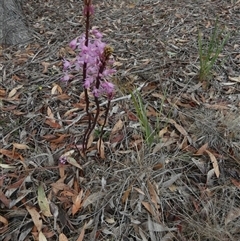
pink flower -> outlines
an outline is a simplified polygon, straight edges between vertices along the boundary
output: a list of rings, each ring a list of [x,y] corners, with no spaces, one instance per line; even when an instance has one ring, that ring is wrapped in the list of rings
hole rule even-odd
[[[109,95],[113,93],[114,89],[114,84],[113,84],[109,82],[106,81],[101,83],[101,87],[106,94]]]
[[[77,52],[77,57],[73,60],[69,61],[64,59],[63,62],[63,69],[65,72],[65,76],[61,79],[66,82],[73,78],[70,71],[74,69],[78,71],[86,64],[87,67],[86,72],[86,77],[83,84],[85,89],[90,89],[95,97],[99,97],[102,95],[107,95],[108,100],[112,98],[114,93],[114,85],[106,80],[117,71],[109,67],[113,66],[114,58],[106,59],[104,54],[106,43],[102,42],[102,35],[97,29],[93,29],[89,32],[92,34],[92,38],[89,38],[88,46],[85,45],[86,38],[84,34],[74,39],[70,43],[70,47]],[[90,1],[85,4],[86,11],[91,11],[91,1],[87,0],[85,1]],[[99,88],[96,88],[96,84],[99,80],[100,82]]]
[[[78,38],[76,38],[72,40],[69,45],[72,50],[75,50],[77,46]]]
[[[114,90],[114,85],[112,83],[105,81],[100,83],[100,87],[98,90],[95,86],[92,92],[95,97],[99,98],[101,95],[106,94],[107,94],[108,98],[112,98]]]
[[[106,78],[106,77],[110,76],[116,72],[116,70],[112,69],[105,69],[101,75],[101,76]]]
[[[68,82],[70,79],[70,77],[68,73],[65,73],[65,74],[62,78],[61,80],[65,82]]]
[[[100,40],[95,40],[94,44],[95,44],[96,49],[96,53],[100,56],[103,54],[105,46],[107,45]]]
[[[65,165],[67,162],[67,157],[63,155],[61,157],[60,155],[59,162],[60,164]]]
[[[77,57],[74,63],[75,63],[75,68],[78,72],[80,69],[80,67],[81,69],[84,63],[84,60],[83,62],[80,56],[77,56]]]
[[[94,81],[93,77],[88,77],[85,79],[84,86],[86,88],[90,88],[91,85]]]
[[[88,64],[93,65],[91,64],[96,64],[96,58],[93,57],[95,56],[90,55],[92,54],[88,52],[86,53],[80,58],[81,60],[82,61]]]
[[[98,39],[103,37],[103,35],[96,29],[94,29],[89,32],[94,35],[96,39],[97,38]]]
[[[100,98],[100,94],[101,94],[99,89],[98,89],[94,87],[93,91],[92,92],[94,96],[98,98],[99,96]]]
[[[63,61],[63,70],[66,70],[70,68],[71,66],[71,65],[70,61],[69,61],[65,59]]]

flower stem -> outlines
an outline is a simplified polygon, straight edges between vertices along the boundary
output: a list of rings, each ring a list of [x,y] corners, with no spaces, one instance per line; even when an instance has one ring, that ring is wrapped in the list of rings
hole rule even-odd
[[[92,123],[91,115],[88,110],[88,113],[87,111],[89,118],[88,127],[84,137],[85,143],[85,147],[84,151],[86,151],[89,138],[97,123],[98,117],[99,117],[100,109],[99,100],[97,96],[96,97],[95,95],[94,100],[96,104],[96,113],[93,121]],[[105,68],[107,62],[103,61],[99,70],[98,75],[96,79],[96,89],[99,89],[100,85],[101,78],[100,76],[103,72]]]
[[[100,155],[101,157],[101,151],[102,139],[104,128],[106,124],[108,115],[110,108],[111,100],[109,99],[108,101],[105,115],[104,122],[101,128],[99,140],[100,142],[98,152]]]
[[[89,111],[89,99],[88,92],[87,88],[84,88],[85,98],[86,107],[86,111],[88,118],[88,126],[85,132],[83,139],[83,154],[85,155],[86,150],[87,148],[88,138],[90,134],[89,134],[91,127],[91,115]],[[86,36],[85,42],[85,46],[88,46],[89,39],[90,21],[90,13],[89,8],[90,2],[86,0],[84,8],[87,9],[86,14],[86,27],[85,38]],[[88,63],[84,62],[83,67],[83,83],[84,83],[87,76],[87,64]]]

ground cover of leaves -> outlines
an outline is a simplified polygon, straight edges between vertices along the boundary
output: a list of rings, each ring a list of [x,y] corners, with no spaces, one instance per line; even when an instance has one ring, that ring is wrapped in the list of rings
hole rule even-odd
[[[114,78],[117,92],[112,104],[104,137],[105,159],[96,156],[97,129],[86,159],[82,158],[78,150],[87,122],[84,110],[83,90],[81,84],[81,76],[67,86],[60,81],[62,74],[62,59],[75,57],[67,43],[83,32],[82,0],[23,1],[23,9],[29,25],[33,31],[34,39],[28,46],[1,48],[0,113],[0,240],[78,240],[150,240],[211,241],[216,240],[227,241],[240,240],[240,130],[240,1],[221,0],[131,1],[93,1],[96,13],[92,24],[104,33],[106,41],[114,47],[118,73]],[[229,33],[230,37],[215,66],[209,86],[198,81],[199,62],[197,41],[199,28],[207,41],[212,30],[217,15],[219,18],[220,28]],[[140,91],[155,138],[152,146],[147,146],[129,94],[129,92],[143,85]],[[58,159],[63,154],[69,155],[69,163],[60,166]],[[101,126],[104,113],[104,104],[99,122]]]

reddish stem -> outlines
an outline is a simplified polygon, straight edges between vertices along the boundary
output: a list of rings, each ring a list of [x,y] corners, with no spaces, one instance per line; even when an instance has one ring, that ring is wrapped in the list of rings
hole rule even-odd
[[[84,88],[85,97],[86,107],[86,111],[88,118],[88,126],[85,132],[83,139],[83,152],[85,156],[85,151],[86,153],[88,139],[87,136],[89,136],[89,131],[91,128],[91,115],[89,112],[89,98],[87,88]],[[89,38],[90,20],[90,15],[89,6],[90,2],[88,1],[85,2],[86,6],[83,7],[88,9],[88,11],[86,11],[86,30],[85,34],[86,38],[85,42],[85,46],[88,46]],[[84,62],[83,69],[83,83],[84,83],[87,76],[87,64],[88,63]]]

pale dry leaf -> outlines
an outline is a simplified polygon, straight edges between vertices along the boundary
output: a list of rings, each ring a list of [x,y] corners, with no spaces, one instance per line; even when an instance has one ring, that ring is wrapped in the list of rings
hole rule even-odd
[[[9,204],[9,209],[10,209],[23,199],[32,191],[30,190],[25,190],[27,191],[23,193],[23,194],[18,197],[16,198],[18,199],[12,199],[10,203]]]
[[[240,76],[236,77],[229,77],[229,80],[240,83]]]
[[[182,175],[180,172],[179,174],[173,175],[172,176],[169,180],[164,182],[161,186],[164,188],[168,188],[172,185],[173,185],[174,182],[178,180],[176,179],[179,179]]]
[[[62,233],[59,235],[59,241],[68,241],[67,237]]]
[[[28,146],[29,145],[17,143],[13,143],[14,148],[22,150],[29,149],[31,148]]]
[[[175,127],[182,135],[187,136],[188,134],[186,130],[180,125],[178,124],[173,120],[171,120],[170,123],[172,123]]]
[[[84,225],[77,240],[75,241],[83,241],[84,236],[86,228],[86,224],[84,224]]]
[[[51,217],[52,215],[51,210],[50,212],[50,207],[49,202],[44,191],[43,184],[41,183],[38,188],[38,203],[43,215],[47,217]]]
[[[92,132],[89,137],[87,145],[87,149],[90,148],[93,142],[94,138],[94,133]]]
[[[4,169],[10,169],[17,168],[15,166],[11,166],[7,164],[4,164],[0,163],[0,167]]]
[[[75,241],[83,241],[84,240],[83,237],[84,239],[85,230],[90,228],[91,229],[92,229],[93,219],[90,219],[87,224],[86,222],[83,227],[77,240]]]
[[[61,156],[63,156],[67,157],[73,155],[75,151],[74,150],[71,150],[66,152]]]
[[[6,90],[0,88],[0,97],[5,97],[6,93]]]
[[[39,213],[34,207],[26,206],[27,211],[28,211],[31,216],[32,220],[38,231],[39,232],[41,231],[42,227],[42,221],[41,217]]]
[[[106,190],[105,189],[107,183],[105,178],[103,177],[102,176],[101,183],[102,190]]]
[[[148,179],[147,182],[148,189],[150,196],[151,200],[153,203],[156,209],[160,208],[159,207],[159,205],[158,205],[160,202],[159,198],[156,192],[154,187]]]
[[[122,198],[122,202],[124,205],[129,196],[132,189],[131,187],[127,189],[123,194]]]
[[[0,225],[1,223],[0,229],[0,233],[1,233],[5,232],[8,228],[8,220],[2,216],[0,214]]]
[[[165,127],[159,131],[159,132],[158,136],[161,137],[168,132],[168,126]]]
[[[131,218],[131,223],[139,225],[140,223],[141,225],[141,221]]]
[[[204,27],[209,28],[211,26],[211,22],[209,21],[207,21],[207,25]]]
[[[155,213],[151,205],[152,204],[147,203],[149,202],[143,201],[141,202],[142,204],[149,213],[153,216],[155,215]]]
[[[58,89],[57,85],[54,85],[51,90],[51,94],[54,95],[58,94],[57,88]]]
[[[173,184],[173,186],[172,184],[169,188],[170,191],[175,192],[177,190],[177,186]]]
[[[113,65],[113,67],[119,67],[123,65],[124,64],[118,61],[115,61]]]
[[[39,234],[38,241],[47,241],[47,240],[44,234],[40,231]]]
[[[140,194],[145,196],[145,193],[140,189],[136,187],[134,187],[134,191],[135,190]]]
[[[203,174],[205,174],[206,167],[205,166],[205,161],[201,160],[202,159],[191,158],[191,159],[193,162],[199,169],[202,173]]]
[[[154,230],[153,232],[152,221],[148,213],[148,220],[145,224],[145,229],[147,229],[149,233],[151,240],[152,241],[157,241],[157,239]]]
[[[191,142],[192,144],[192,140],[185,129],[180,125],[176,123],[177,122],[172,119],[167,120],[169,121],[169,123],[173,124],[178,131],[184,136],[186,136],[190,144]]]
[[[224,103],[222,104],[204,104],[204,108],[205,107],[209,109],[220,110],[227,110],[230,108]]]
[[[101,159],[105,159],[105,152],[104,143],[101,138],[97,141],[97,145],[98,153]]]
[[[42,73],[47,73],[48,71],[48,69],[50,65],[50,63],[46,62],[42,62],[41,64],[43,65],[43,69]]]
[[[231,209],[228,213],[225,219],[225,225],[226,225],[240,216],[240,208],[235,208],[235,207]]]
[[[159,115],[153,107],[149,106],[147,108],[147,116],[150,117],[155,117]]]
[[[111,134],[112,135],[116,133],[121,130],[122,130],[124,122],[123,124],[123,122],[120,118],[116,123],[112,129]]]
[[[140,237],[141,236],[142,241],[148,241],[148,240],[140,227],[139,226],[139,231],[138,229],[139,233]]]
[[[20,235],[18,237],[18,241],[26,241],[28,236],[31,232],[33,228],[33,224],[30,223],[28,227],[28,225],[24,228],[22,229]]]
[[[70,157],[67,157],[67,162],[72,165],[82,170],[82,168],[77,162],[74,158]]]
[[[153,222],[153,221],[149,219],[149,220],[147,221],[152,223],[147,227],[149,227],[149,231],[158,232],[174,231],[178,230],[176,229],[178,228],[169,228],[164,225],[163,225],[159,223]]]
[[[240,181],[236,180],[238,179],[231,178],[231,180],[232,184],[238,188],[239,190],[240,188]]]
[[[63,142],[64,138],[65,138],[69,135],[65,134],[61,134],[60,136],[59,134],[59,137],[52,140],[50,142],[55,144],[59,144]]]
[[[154,148],[153,150],[153,154],[155,154],[163,148],[163,147],[167,147],[176,142],[178,141],[174,138],[163,138],[161,143],[157,143]]]
[[[211,161],[213,165],[214,171],[216,175],[217,178],[219,178],[220,174],[218,163],[217,159],[216,158],[210,151],[206,150],[205,152],[207,153],[210,158]]]
[[[152,169],[155,171],[156,171],[163,168],[164,166],[164,164],[162,163],[158,163],[154,165]]]
[[[207,179],[206,184],[209,185],[211,184],[211,180],[215,173],[214,168],[210,169],[207,173]]]
[[[102,232],[107,235],[114,235],[114,233],[109,229],[105,228],[101,230],[103,231]]]
[[[65,176],[61,176],[61,177],[56,183],[52,183],[51,185],[52,187],[52,191],[56,194],[57,194],[59,190],[63,190],[65,188],[61,186],[59,188],[58,184],[60,184],[65,185],[64,181],[66,177],[66,174]]]
[[[47,107],[47,114],[50,119],[54,120],[54,116],[50,107]]]
[[[59,213],[59,209],[57,205],[56,205],[52,202],[50,202],[49,206],[50,204],[50,210],[53,215],[54,221],[54,230],[58,229],[57,228],[57,220]]]
[[[64,114],[63,116],[66,117],[75,112],[79,110],[79,108],[74,108],[69,110],[65,113]]]
[[[92,225],[94,221],[94,219],[90,219],[86,224],[85,228],[88,229],[90,228],[91,230],[92,226]]]
[[[20,85],[16,87],[11,90],[8,95],[9,98],[13,97],[17,92],[17,90],[22,88],[23,86],[24,85]]]
[[[11,90],[8,95],[9,98],[13,97],[17,92],[17,90],[15,88]]]
[[[195,155],[203,155],[205,151],[206,151],[208,147],[208,143],[205,143],[204,145],[200,147]]]
[[[234,85],[238,83],[230,82],[222,82],[221,85],[228,86]]]
[[[73,196],[72,198],[73,202],[72,211],[72,215],[75,215],[80,209],[82,205],[83,190],[81,190],[77,196]]]
[[[58,84],[54,84],[53,89],[52,87],[51,93],[52,95],[59,94],[61,95],[63,93],[62,89]]]
[[[152,97],[153,96],[157,98],[161,98],[159,99],[164,100],[166,98],[163,94],[157,93],[152,93]]]
[[[94,193],[90,195],[83,201],[83,205],[81,205],[85,208],[89,205],[96,202],[97,201],[101,199],[99,198],[101,198],[106,194],[102,192],[97,192],[95,193]]]
[[[75,51],[71,50],[73,49],[68,46],[66,46],[65,49],[65,51],[71,55],[75,56],[76,55]]]
[[[105,221],[109,224],[114,224],[116,221],[115,222],[114,218],[106,218]]]

